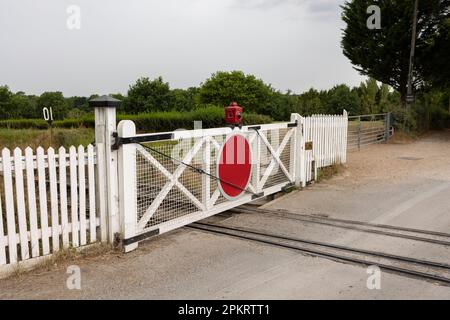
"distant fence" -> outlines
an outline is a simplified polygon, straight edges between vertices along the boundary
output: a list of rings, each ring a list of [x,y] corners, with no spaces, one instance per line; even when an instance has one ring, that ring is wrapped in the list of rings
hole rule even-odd
[[[393,133],[391,113],[385,113],[381,114],[362,115],[354,116],[348,116],[348,138],[347,142],[349,150],[360,150],[362,147],[377,143],[386,142]]]
[[[77,148],[71,146],[67,153],[65,148],[61,147],[56,155],[53,148],[49,148],[46,153],[42,147],[37,148],[35,155],[31,148],[26,148],[24,154],[21,149],[17,148],[12,152],[6,148],[2,150],[0,161],[0,267],[7,265],[11,266],[17,263],[49,255],[63,248],[84,246],[102,240],[106,240],[106,233],[100,234],[100,226],[106,226],[106,217],[104,213],[99,217],[96,213],[96,202],[97,198],[96,191],[96,167],[98,162],[94,146],[90,145],[85,149],[82,145]]]

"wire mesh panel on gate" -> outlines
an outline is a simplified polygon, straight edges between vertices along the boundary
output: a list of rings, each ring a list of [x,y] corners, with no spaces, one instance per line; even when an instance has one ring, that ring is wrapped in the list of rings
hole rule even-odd
[[[206,212],[212,207],[226,203],[230,201],[222,195],[218,187],[217,164],[219,152],[227,138],[225,134],[218,135],[147,143],[143,145],[137,145],[136,160],[136,196],[138,229],[142,232],[153,228],[162,223],[166,223],[191,214],[201,212]],[[291,148],[293,136],[292,128],[283,127],[272,130],[250,131],[242,131],[238,134],[243,134],[251,144],[259,143],[261,148],[259,162],[255,165],[260,167],[260,175],[256,178],[262,189],[292,182],[292,178],[289,174]],[[255,181],[251,181],[246,191],[256,195]]]

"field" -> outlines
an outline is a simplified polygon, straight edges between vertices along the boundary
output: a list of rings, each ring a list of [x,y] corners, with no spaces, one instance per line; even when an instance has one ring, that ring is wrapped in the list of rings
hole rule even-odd
[[[85,146],[94,142],[94,129],[88,128],[67,129],[63,128],[54,128],[52,135],[50,129],[46,130],[36,129],[12,129],[0,128],[0,149],[7,148],[12,150],[17,147],[19,147],[23,149],[29,146],[34,149],[40,146],[47,148],[51,146],[54,148],[58,148],[61,146],[68,147],[72,145],[76,146],[81,144]]]
[[[50,129],[45,129],[47,130],[30,128],[26,129],[16,129],[0,128],[0,149],[7,148],[12,149],[19,147],[23,149],[29,146],[35,150],[39,145],[46,149],[51,146],[56,149],[61,146],[68,147],[72,145],[76,146],[81,144],[85,146],[94,142],[94,128],[54,128],[52,136]],[[384,127],[384,121],[362,121],[361,123],[362,129],[378,127]],[[358,125],[358,121],[349,121],[349,131],[355,130]]]
[[[78,118],[70,118],[54,121],[53,126],[53,135],[46,122],[42,119],[16,119],[0,120],[0,148],[7,147],[11,149],[17,147],[26,148],[28,145],[34,149],[40,146],[47,148],[51,146],[58,149],[61,146],[67,147],[73,145],[86,145],[94,142],[94,130],[95,122],[93,114],[89,114]],[[180,128],[189,129],[193,129],[194,125],[194,121],[202,121],[203,128],[211,128],[224,126],[224,113],[223,108],[212,106],[191,111],[181,112],[169,111],[171,112],[156,112],[137,114],[117,114],[117,121],[126,119],[134,121],[138,132],[143,133],[172,131]],[[268,116],[249,113],[244,116],[244,125],[271,123],[274,120]]]

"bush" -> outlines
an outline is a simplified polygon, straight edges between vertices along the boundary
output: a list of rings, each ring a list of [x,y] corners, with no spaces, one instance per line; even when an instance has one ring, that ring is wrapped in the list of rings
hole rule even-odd
[[[216,106],[207,106],[188,112],[179,112],[175,111],[134,114],[133,115],[125,114],[121,114],[117,115],[117,121],[128,119],[134,121],[138,131],[151,132],[155,132],[172,131],[179,128],[188,129],[193,129],[194,125],[194,121],[202,121],[202,127],[205,128],[219,127],[224,126],[224,109]],[[41,119],[19,119],[15,120],[4,120],[0,121],[0,128],[21,129],[37,128],[38,129],[49,129],[48,123]],[[95,117],[91,114],[79,118],[59,120],[53,122],[53,127],[58,128],[95,128]],[[244,113],[244,125],[270,123],[274,121],[270,116],[248,113]]]
[[[224,109],[216,106],[208,106],[206,107],[187,112],[180,112],[174,111],[168,112],[146,113],[134,115],[119,115],[118,120],[128,119],[134,121],[138,131],[153,132],[171,131],[182,128],[183,129],[194,129],[194,121],[202,121],[202,128],[207,128],[220,127],[225,125],[224,120]],[[244,114],[244,124],[260,124],[273,122],[272,117],[256,114]]]
[[[42,119],[11,119],[7,120],[1,120],[0,122],[0,126],[1,128],[14,129],[29,129],[33,128],[38,129],[45,129],[49,128],[47,122]]]
[[[66,118],[68,119],[54,121],[53,126],[59,128],[90,128],[94,128],[95,126],[95,119],[93,115],[89,114],[79,118]]]
[[[394,128],[402,130],[402,131],[413,132],[417,131],[417,112],[414,110],[406,111],[405,107],[399,106],[397,106],[393,108],[392,113],[392,119]]]

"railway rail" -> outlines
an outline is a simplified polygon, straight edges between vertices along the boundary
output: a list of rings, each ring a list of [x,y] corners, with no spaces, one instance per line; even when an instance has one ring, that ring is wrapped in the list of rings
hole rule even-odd
[[[201,222],[190,224],[188,227],[199,231],[228,236],[240,239],[297,251],[309,255],[321,257],[341,262],[363,265],[366,266],[375,265],[384,270],[396,273],[430,281],[445,285],[450,286],[450,265],[446,263],[390,254],[383,252],[374,251],[322,242],[305,239],[253,229]],[[419,238],[418,234],[436,237],[450,237],[450,235],[436,232],[373,224],[356,221],[351,221],[327,218],[322,217],[317,220],[329,220],[333,222],[346,223],[357,226],[368,226],[373,228],[394,230],[387,235],[392,236],[398,231],[401,238],[405,235],[401,232],[417,233],[415,237]],[[274,213],[270,210],[266,210],[254,208],[249,208],[244,208],[232,209],[236,212],[258,212],[266,214],[272,213],[275,215],[290,219],[301,220],[286,214],[290,212],[280,212]],[[436,239],[431,239],[440,245],[446,245],[444,241],[440,241]],[[407,239],[421,241],[417,239],[408,237]],[[384,235],[381,231],[376,233]]]
[[[393,237],[403,238],[416,241],[425,242],[446,246],[450,246],[450,234],[446,233],[424,230],[388,225],[371,223],[367,222],[340,219],[314,215],[298,213],[284,210],[279,211],[257,208],[251,205],[246,205],[229,210],[236,213],[258,213],[276,217],[300,221],[307,223],[324,225],[339,228],[355,230],[367,233],[371,233]]]

